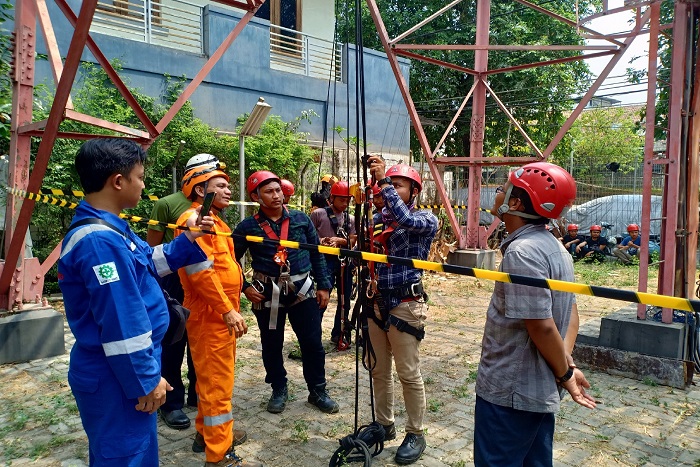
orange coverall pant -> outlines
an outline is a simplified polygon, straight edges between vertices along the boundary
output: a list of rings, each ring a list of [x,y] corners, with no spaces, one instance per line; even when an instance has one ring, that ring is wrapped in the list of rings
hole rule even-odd
[[[231,448],[233,441],[233,429],[232,398],[233,394],[236,340],[235,335],[230,335],[221,315],[233,310],[240,312],[240,296],[242,285],[241,267],[235,258],[232,237],[206,235],[195,240],[208,256],[207,261],[178,270],[185,294],[184,305],[192,311],[186,325],[192,357],[197,373],[198,412],[195,423],[196,430],[203,435],[206,445],[205,453],[207,462],[219,462]],[[226,223],[216,215],[214,230],[218,232],[231,232]],[[192,208],[181,215],[177,224],[182,225],[200,203],[193,203]],[[184,231],[178,230],[176,235]]]

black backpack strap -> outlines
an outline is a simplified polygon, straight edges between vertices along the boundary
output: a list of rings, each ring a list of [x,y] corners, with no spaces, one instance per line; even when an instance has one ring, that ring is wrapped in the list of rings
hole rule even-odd
[[[331,224],[331,226],[335,234],[338,235],[338,232],[339,222],[331,206],[325,206],[324,209]]]

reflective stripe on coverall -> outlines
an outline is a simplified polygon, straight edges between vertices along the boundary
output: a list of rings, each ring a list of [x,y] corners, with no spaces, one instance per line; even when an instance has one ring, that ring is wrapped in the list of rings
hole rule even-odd
[[[203,435],[206,445],[206,459],[210,462],[219,462],[231,448],[233,441],[233,420],[231,399],[233,394],[236,338],[230,334],[222,316],[232,309],[239,313],[242,284],[241,267],[235,259],[232,237],[206,235],[196,240],[207,256],[207,261],[191,265],[179,270],[181,280],[185,295],[184,305],[192,311],[187,323],[187,330],[192,357],[197,374],[198,413],[196,419],[196,430]],[[230,232],[229,227],[218,216],[214,216],[215,223],[214,230],[218,232]],[[180,216],[178,224],[183,224],[200,203],[193,203],[192,207]],[[183,233],[177,230],[176,235]]]

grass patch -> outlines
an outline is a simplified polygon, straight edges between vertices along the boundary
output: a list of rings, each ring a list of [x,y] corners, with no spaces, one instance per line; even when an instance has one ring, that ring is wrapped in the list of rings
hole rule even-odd
[[[639,276],[639,271],[637,267],[624,266],[616,262],[594,263],[587,263],[580,261],[574,264],[576,282],[613,288],[618,287],[633,287],[638,284]],[[655,283],[658,276],[658,267],[650,267],[648,271],[649,281]]]
[[[296,420],[292,429],[292,438],[303,443],[307,443],[309,439],[308,430],[308,423],[303,420]]]
[[[435,413],[439,412],[440,408],[445,404],[441,401],[436,399],[429,399],[427,402],[427,407],[430,412]]]

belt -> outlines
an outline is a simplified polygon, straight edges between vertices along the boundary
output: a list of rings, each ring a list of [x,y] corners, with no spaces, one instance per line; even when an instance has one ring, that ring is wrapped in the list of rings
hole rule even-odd
[[[299,303],[307,298],[307,294],[313,285],[309,272],[294,275],[282,274],[278,277],[270,276],[254,270],[253,275],[253,280],[257,280],[263,284],[270,282],[272,286],[272,295],[271,300],[260,304],[265,308],[270,308],[269,330],[276,330],[277,326],[278,312],[279,308],[285,306],[279,302],[282,291],[286,296],[290,288],[294,293],[295,289],[294,283],[305,279],[304,283],[298,291],[296,291],[297,298],[293,305]]]
[[[409,284],[405,286],[392,289],[379,289],[383,296],[390,297],[398,297],[403,300],[404,299],[422,298],[425,292],[423,285],[421,281],[415,283]]]

